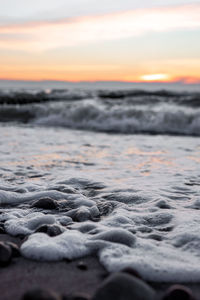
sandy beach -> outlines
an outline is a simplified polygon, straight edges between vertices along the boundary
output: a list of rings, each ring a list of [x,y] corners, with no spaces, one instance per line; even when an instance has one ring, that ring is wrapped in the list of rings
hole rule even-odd
[[[57,262],[38,262],[26,259],[21,256],[17,257],[13,257],[9,264],[0,268],[0,275],[1,279],[0,283],[1,299],[8,300],[14,299],[19,300],[23,299],[23,296],[29,291],[41,289],[41,290],[54,292],[64,299],[92,299],[96,292],[110,275],[102,266],[98,261],[97,257],[93,256],[87,257],[73,261],[68,261],[68,260]],[[149,282],[148,285],[152,287],[155,292],[155,299],[162,299],[169,287],[174,285],[171,283],[155,283]],[[182,286],[189,288],[196,300],[198,300],[200,296],[200,286],[197,282],[196,284],[183,284]],[[5,243],[9,241],[19,246],[23,241],[19,238],[12,237],[6,234],[0,234],[0,241]],[[126,300],[126,298],[123,293],[118,298]],[[32,298],[36,300],[41,298]],[[186,300],[191,298],[182,298]],[[133,299],[141,299],[137,297]]]

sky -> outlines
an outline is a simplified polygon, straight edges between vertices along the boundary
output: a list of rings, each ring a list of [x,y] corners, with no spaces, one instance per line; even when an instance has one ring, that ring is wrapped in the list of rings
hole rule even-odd
[[[36,0],[32,1],[22,0],[0,0],[0,79],[19,80],[51,80],[74,81],[117,81],[140,82],[169,82],[200,83],[200,1],[186,0],[90,0]]]

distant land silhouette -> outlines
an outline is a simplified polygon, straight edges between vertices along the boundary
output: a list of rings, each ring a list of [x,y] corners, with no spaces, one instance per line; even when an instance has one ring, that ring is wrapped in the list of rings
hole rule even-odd
[[[50,89],[54,88],[63,89],[109,89],[141,89],[154,90],[167,89],[171,90],[190,91],[200,91],[200,83],[190,84],[186,84],[183,82],[175,82],[171,83],[165,82],[134,82],[112,81],[82,81],[78,82],[62,81],[45,80],[39,81],[32,81],[10,80],[0,80],[0,89],[6,88],[10,89],[14,88],[15,89]]]

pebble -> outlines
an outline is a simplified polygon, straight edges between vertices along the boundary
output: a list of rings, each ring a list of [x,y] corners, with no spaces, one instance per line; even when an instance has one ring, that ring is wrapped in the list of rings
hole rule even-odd
[[[188,288],[184,286],[180,285],[173,285],[168,289],[162,299],[163,300],[195,300],[194,295],[193,297],[192,291]]]
[[[111,274],[113,275],[109,276],[97,290],[95,294],[92,299],[93,300],[109,300],[113,299],[118,300],[154,300],[155,298],[155,293],[153,289],[144,282],[141,280],[128,274],[123,273],[119,272],[120,273]]]
[[[36,289],[26,292],[22,298],[22,300],[62,300],[62,298],[60,296],[53,292],[49,290],[41,289]]]
[[[6,244],[7,245],[11,248],[13,258],[14,257],[19,257],[20,255],[20,251],[18,245],[12,242],[7,241]]]
[[[7,266],[10,262],[12,257],[12,251],[10,246],[2,242],[0,242],[0,266],[5,267],[3,266]]]
[[[4,226],[1,222],[0,227],[0,234],[5,234],[6,233],[5,230]]]
[[[77,265],[77,268],[81,269],[79,270],[84,270],[84,271],[88,269],[87,265],[83,262],[79,262]]]
[[[47,209],[56,209],[58,206],[57,202],[54,200],[50,198],[42,198],[40,199],[35,201],[31,206],[32,207]]]
[[[130,267],[127,267],[121,270],[121,272],[123,272],[135,277],[140,278],[138,279],[142,279],[141,275],[138,273],[138,271]]]
[[[74,219],[75,222],[83,222],[91,219],[91,215],[89,209],[84,207],[80,207],[82,208],[78,209],[73,219]]]
[[[42,232],[47,234],[52,237],[55,236],[59,235],[63,232],[59,226],[57,225],[44,225],[40,226],[39,228],[37,228],[36,232]]]

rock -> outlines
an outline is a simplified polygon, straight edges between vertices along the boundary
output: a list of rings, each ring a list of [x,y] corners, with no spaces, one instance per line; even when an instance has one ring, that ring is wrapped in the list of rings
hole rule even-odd
[[[143,278],[141,276],[138,272],[138,271],[130,267],[127,267],[121,270],[121,272],[123,272],[138,278],[141,279]]]
[[[91,219],[91,215],[89,209],[84,207],[80,207],[82,208],[78,209],[73,218],[74,221],[77,222],[83,222]]]
[[[23,188],[18,188],[14,190],[14,192],[21,193],[26,193],[27,191],[27,189]]]
[[[12,242],[7,241],[6,244],[7,245],[11,248],[12,254],[13,257],[17,257],[21,256],[20,251],[18,245]]]
[[[22,300],[62,300],[62,298],[55,293],[49,290],[41,289],[36,289],[26,292],[22,298]]]
[[[36,229],[36,232],[42,232],[48,234],[50,236],[55,236],[59,235],[63,232],[59,226],[57,225],[43,225]]]
[[[114,210],[115,204],[111,203],[113,202],[102,201],[104,202],[100,201],[97,201],[97,206],[99,210],[101,216],[105,216],[108,215]]]
[[[79,262],[77,265],[77,268],[81,269],[79,270],[84,270],[84,271],[88,269],[87,265],[83,262]]]
[[[0,234],[6,234],[6,232],[3,224],[0,224]]]
[[[99,210],[95,204],[94,206],[90,207],[89,211],[90,210],[91,219],[94,221],[96,221],[100,220],[100,214]]]
[[[163,239],[164,238],[160,235],[156,234],[149,234],[151,235],[147,236],[148,239],[152,239],[158,241],[162,241]]]
[[[165,200],[161,200],[155,205],[158,207],[162,209],[170,209],[171,207]]]
[[[47,209],[56,209],[58,206],[57,202],[54,200],[50,198],[42,198],[40,199],[35,201],[31,206],[32,207]]]
[[[78,193],[76,189],[71,187],[64,187],[61,191],[61,192],[70,194],[74,194]]]
[[[168,289],[162,299],[165,300],[195,300],[194,295],[193,297],[192,291],[188,288],[184,286],[180,285],[173,285]]]
[[[141,280],[128,274],[123,273],[119,272],[120,273],[111,274],[113,275],[109,276],[97,290],[95,294],[92,299],[93,300],[109,300],[113,299],[118,300],[154,300],[156,295],[155,294],[154,290],[144,282]]]
[[[106,272],[102,272],[99,276],[99,278],[100,278],[104,280],[107,278],[108,278],[109,274],[109,273],[105,271]]]
[[[1,267],[8,265],[10,263],[12,256],[12,251],[10,246],[5,244],[6,243],[0,242],[0,266],[3,266]]]
[[[19,234],[15,237],[19,238],[19,239],[24,241],[26,238],[27,240],[27,236],[23,234]]]

